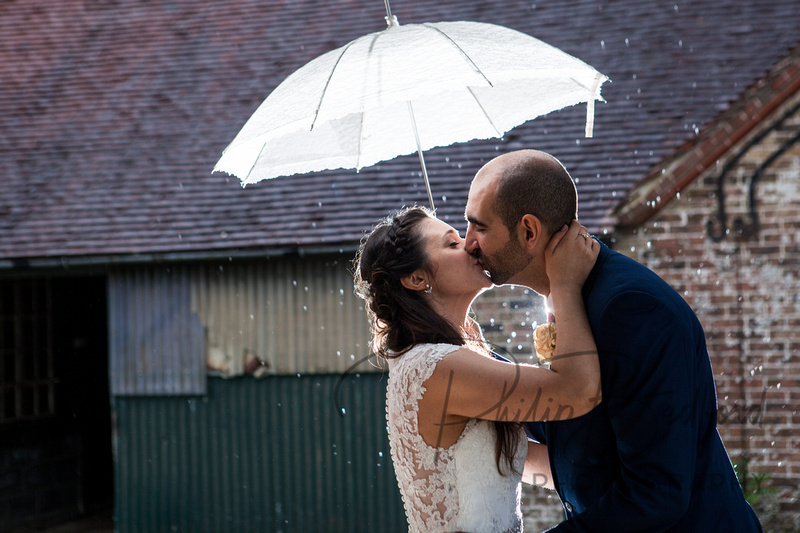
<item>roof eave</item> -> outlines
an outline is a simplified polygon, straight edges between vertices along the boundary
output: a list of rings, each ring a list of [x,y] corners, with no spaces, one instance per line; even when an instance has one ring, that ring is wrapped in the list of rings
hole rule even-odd
[[[180,252],[164,252],[85,256],[65,256],[0,259],[0,271],[47,270],[95,269],[116,266],[126,266],[152,264],[243,260],[262,259],[289,256],[308,256],[356,252],[358,243],[345,243],[337,245],[292,246],[259,248]]]

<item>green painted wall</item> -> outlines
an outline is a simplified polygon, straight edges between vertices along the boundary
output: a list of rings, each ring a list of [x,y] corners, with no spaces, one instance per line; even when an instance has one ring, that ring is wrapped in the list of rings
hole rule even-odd
[[[385,416],[385,373],[363,373],[342,378],[338,375],[283,376],[262,378],[208,379],[208,395],[188,397],[115,397],[115,517],[119,533],[160,532],[376,532],[407,531],[407,527],[389,453]]]

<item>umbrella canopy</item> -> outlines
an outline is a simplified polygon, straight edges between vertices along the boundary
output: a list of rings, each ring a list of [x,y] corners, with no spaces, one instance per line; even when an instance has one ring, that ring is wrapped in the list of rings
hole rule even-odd
[[[577,58],[528,35],[501,26],[474,22],[447,22],[400,25],[390,16],[387,30],[366,35],[312,60],[281,83],[254,113],[222,155],[214,170],[227,172],[240,178],[243,185],[274,177],[337,168],[359,168],[418,151],[424,168],[421,151],[470,140],[498,137],[519,124],[570,105],[587,102],[587,136],[591,136],[594,100],[601,100],[600,86],[608,78]]]

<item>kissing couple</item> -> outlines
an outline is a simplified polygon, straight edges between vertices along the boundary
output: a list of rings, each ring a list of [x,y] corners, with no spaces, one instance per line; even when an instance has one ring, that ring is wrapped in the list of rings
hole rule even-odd
[[[762,532],[759,521],[746,501],[716,427],[716,394],[703,328],[687,302],[656,274],[591,237],[577,219],[577,192],[570,174],[556,158],[541,151],[523,150],[500,155],[481,168],[472,182],[465,212],[469,228],[464,236],[420,206],[404,209],[378,224],[364,240],[354,261],[356,293],[364,299],[371,326],[373,352],[388,361],[387,416],[391,456],[411,532],[522,532],[521,482],[538,484],[558,492],[566,517],[552,532]],[[503,283],[527,286],[549,300],[558,333],[549,368],[506,361],[492,353],[471,313],[471,304],[482,291]]]

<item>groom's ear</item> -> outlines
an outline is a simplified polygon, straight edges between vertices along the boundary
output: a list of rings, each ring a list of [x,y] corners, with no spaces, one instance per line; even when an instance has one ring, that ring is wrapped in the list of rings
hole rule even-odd
[[[420,291],[425,289],[427,284],[424,277],[420,271],[415,271],[415,272],[405,277],[401,278],[401,284],[406,288],[410,290],[416,291]]]
[[[522,242],[526,249],[533,250],[543,235],[543,227],[538,217],[531,214],[525,214],[522,218],[519,224],[520,237]]]

